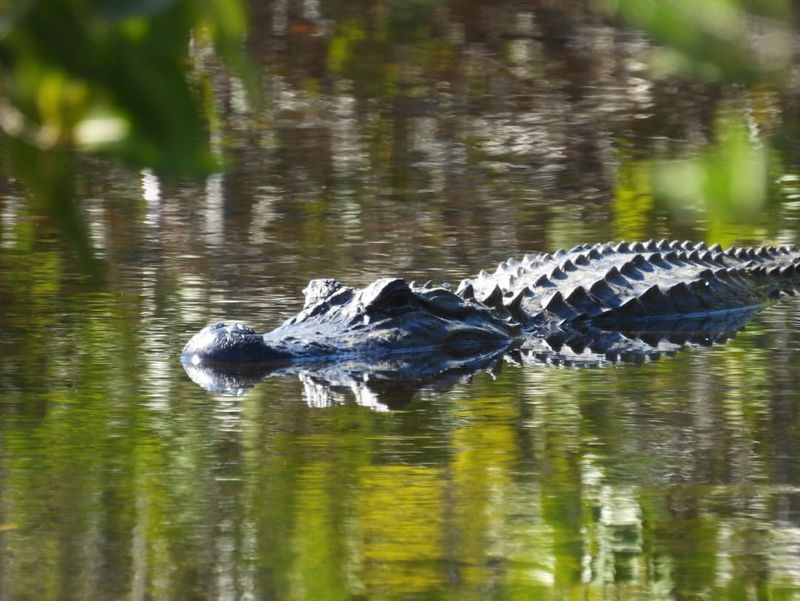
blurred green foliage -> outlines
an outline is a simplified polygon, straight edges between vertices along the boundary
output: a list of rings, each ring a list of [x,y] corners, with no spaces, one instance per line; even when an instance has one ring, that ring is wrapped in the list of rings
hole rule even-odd
[[[673,161],[664,161],[657,164],[653,172],[655,186],[666,200],[680,207],[704,206],[707,212],[743,218],[749,218],[758,212],[765,202],[767,194],[768,158],[764,146],[754,142],[747,124],[739,114],[719,116],[714,128],[716,139],[711,143],[696,157]]]
[[[190,79],[190,48],[211,44],[230,67],[248,81],[248,66],[239,48],[247,25],[242,5],[236,0],[30,0],[0,4],[0,123],[16,176],[54,217],[77,250],[84,266],[91,266],[91,254],[83,220],[79,216],[73,197],[76,151],[103,152],[138,167],[149,167],[159,172],[182,175],[209,171],[217,164],[209,148],[207,128],[211,103],[202,97],[200,84]]]
[[[727,223],[747,223],[765,207],[770,180],[784,169],[776,163],[777,153],[770,153],[770,133],[759,127],[757,116],[760,101],[771,92],[786,92],[791,80],[797,22],[792,3],[787,0],[706,0],[699,2],[688,0],[602,0],[601,4],[608,13],[645,32],[656,44],[644,58],[654,77],[677,77],[733,85],[733,95],[742,99],[736,108],[724,104],[719,110],[707,143],[703,147],[690,149],[689,154],[653,164],[650,181],[653,195],[679,212],[689,209],[703,211],[709,225],[709,238],[720,241],[717,237]]]
[[[600,0],[605,9],[635,27],[644,30],[658,46],[650,52],[650,64],[660,73],[679,73],[701,78],[749,83],[767,80],[782,82],[793,62],[792,46],[794,17],[792,3],[787,0],[704,0],[700,2],[689,0]]]

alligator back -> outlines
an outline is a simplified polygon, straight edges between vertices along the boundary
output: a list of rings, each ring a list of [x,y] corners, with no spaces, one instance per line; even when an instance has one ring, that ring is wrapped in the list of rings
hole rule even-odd
[[[752,313],[767,302],[785,293],[791,293],[800,286],[800,252],[792,247],[730,248],[724,251],[718,244],[707,248],[702,242],[652,241],[583,245],[549,254],[526,255],[521,261],[512,260],[504,261],[492,275],[482,272],[475,278],[462,281],[456,293],[465,298],[474,298],[488,305],[507,310],[526,327],[538,329],[553,325],[579,325],[623,330],[640,329],[671,329],[673,323],[683,322],[683,330],[698,326],[685,324],[711,318],[722,321],[739,313]]]

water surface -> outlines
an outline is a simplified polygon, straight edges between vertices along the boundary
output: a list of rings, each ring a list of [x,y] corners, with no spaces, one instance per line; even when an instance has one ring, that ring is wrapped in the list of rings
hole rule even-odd
[[[263,74],[265,106],[248,107],[236,82],[214,72],[215,98],[224,116],[214,139],[231,155],[231,169],[200,182],[174,182],[92,161],[80,173],[93,242],[109,268],[102,284],[82,276],[54,226],[23,201],[12,182],[3,183],[0,205],[0,599],[617,599],[800,598],[800,305],[791,298],[768,309],[729,344],[691,349],[652,363],[585,370],[512,365],[415,392],[324,389],[297,378],[268,378],[238,397],[211,395],[189,379],[177,359],[182,345],[201,326],[218,319],[242,319],[265,330],[302,308],[301,290],[311,278],[332,277],[358,287],[382,276],[456,282],[513,255],[595,241],[673,237],[723,242],[798,243],[794,144],[777,149],[783,171],[762,210],[744,225],[726,224],[700,209],[675,213],[655,200],[645,182],[650,163],[703,146],[717,111],[750,106],[761,129],[780,128],[788,113],[767,91],[647,78],[637,57],[647,44],[641,35],[614,29],[574,7],[559,9],[551,3],[460,3],[393,6],[264,2],[254,7],[252,48]]]

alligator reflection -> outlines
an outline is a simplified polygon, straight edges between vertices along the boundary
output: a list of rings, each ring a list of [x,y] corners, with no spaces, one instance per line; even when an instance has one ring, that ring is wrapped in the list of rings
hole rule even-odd
[[[443,355],[412,354],[378,362],[346,361],[327,364],[297,364],[277,369],[262,365],[213,367],[183,362],[184,368],[192,381],[213,393],[239,396],[264,378],[297,375],[304,386],[304,399],[311,407],[329,407],[347,402],[351,394],[358,404],[377,410],[402,408],[421,390],[445,391],[478,371],[499,369],[506,349],[464,358]]]

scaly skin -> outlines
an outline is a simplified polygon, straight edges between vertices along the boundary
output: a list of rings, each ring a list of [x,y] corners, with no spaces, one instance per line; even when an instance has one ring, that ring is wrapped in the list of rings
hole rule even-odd
[[[731,248],[726,250],[696,242],[662,241],[584,245],[551,254],[535,254],[503,262],[493,274],[482,272],[477,277],[461,281],[455,294],[443,288],[407,285],[401,279],[381,279],[358,291],[331,280],[314,280],[307,286],[304,310],[271,332],[262,335],[241,324],[216,324],[203,329],[188,342],[181,358],[186,365],[256,365],[276,370],[299,364],[322,366],[346,361],[354,371],[402,371],[405,365],[414,365],[406,375],[412,380],[421,362],[402,358],[423,353],[433,372],[479,364],[481,359],[514,350],[532,356],[546,348],[590,348],[594,353],[629,354],[657,352],[663,341],[678,345],[693,338],[715,342],[731,335],[770,300],[794,291],[800,283],[800,252],[790,247]]]
[[[784,292],[791,292],[800,280],[797,270],[800,254],[796,249],[786,247],[732,248],[724,251],[717,246],[667,240],[658,242],[583,245],[551,254],[526,255],[521,261],[502,262],[494,274],[481,273],[478,277],[460,282],[458,294],[466,298],[473,297],[500,310],[506,309],[530,331],[554,324],[587,322],[609,329],[678,320],[757,308]]]

